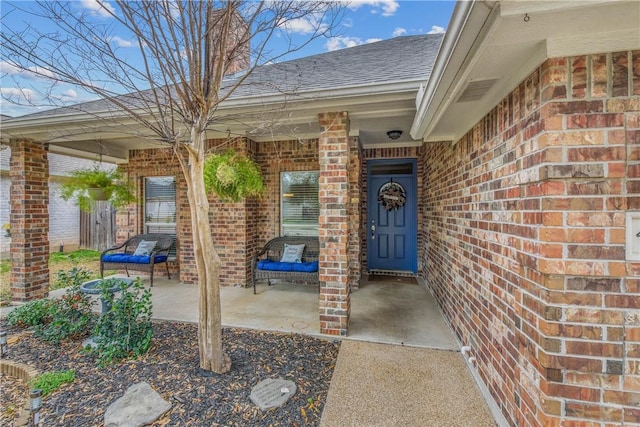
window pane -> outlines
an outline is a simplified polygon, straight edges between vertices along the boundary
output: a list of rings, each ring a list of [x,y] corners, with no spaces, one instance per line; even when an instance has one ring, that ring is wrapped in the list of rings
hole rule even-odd
[[[282,172],[281,177],[281,235],[294,235],[317,236],[318,232],[319,203],[318,199],[319,183],[319,172],[313,171],[307,171],[303,172]]]
[[[146,177],[144,183],[145,194],[144,207],[145,216],[144,227],[144,233],[161,233],[176,236],[176,192],[175,177]],[[175,258],[176,252],[175,243],[169,254],[169,258]]]

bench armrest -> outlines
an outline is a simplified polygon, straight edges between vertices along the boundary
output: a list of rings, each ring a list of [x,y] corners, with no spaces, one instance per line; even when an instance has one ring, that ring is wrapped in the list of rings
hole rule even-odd
[[[121,244],[117,245],[116,245],[110,248],[104,250],[101,254],[101,259],[102,257],[102,256],[109,252],[115,251],[124,247],[127,245],[128,241],[126,241]]]

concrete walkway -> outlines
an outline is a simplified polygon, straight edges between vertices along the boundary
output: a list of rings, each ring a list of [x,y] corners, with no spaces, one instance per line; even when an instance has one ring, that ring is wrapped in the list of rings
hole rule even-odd
[[[472,426],[479,427],[496,425],[459,352],[447,351],[345,340],[342,343],[320,424],[321,427],[371,426],[438,427]]]

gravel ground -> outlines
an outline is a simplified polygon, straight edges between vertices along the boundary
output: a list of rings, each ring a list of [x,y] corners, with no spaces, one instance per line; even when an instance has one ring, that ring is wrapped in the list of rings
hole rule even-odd
[[[214,425],[235,426],[318,426],[338,353],[338,344],[302,335],[277,333],[238,329],[223,329],[224,348],[232,359],[233,366],[230,373],[214,377],[204,377],[198,373],[197,325],[165,322],[155,322],[153,343],[148,353],[138,359],[99,369],[94,359],[81,353],[81,341],[67,342],[57,346],[47,344],[22,331],[9,329],[9,335],[20,335],[19,341],[10,347],[7,359],[27,364],[43,372],[74,369],[76,380],[43,399],[42,425],[87,426],[102,425],[104,412],[110,403],[122,396],[129,386],[140,381],[146,381],[165,399],[172,404],[170,411],[153,425],[190,426]],[[252,387],[266,378],[283,378],[295,382],[299,390],[282,407],[262,412],[249,398]],[[12,425],[12,408],[20,405],[21,384],[2,376],[1,380],[0,425]],[[0,328],[7,331],[7,326],[3,323]]]

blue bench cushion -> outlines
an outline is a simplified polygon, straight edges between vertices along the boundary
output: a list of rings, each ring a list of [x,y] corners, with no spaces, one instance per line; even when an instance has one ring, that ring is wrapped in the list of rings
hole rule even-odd
[[[120,263],[143,264],[150,264],[151,259],[149,255],[142,255],[138,256],[125,254],[121,253],[115,253],[113,254],[105,254],[102,258],[102,262]],[[163,262],[167,260],[167,255],[156,255],[154,259],[154,263],[159,263]]]
[[[318,261],[297,263],[291,262],[283,262],[266,259],[258,262],[256,267],[261,270],[278,271],[306,272],[318,272]]]

